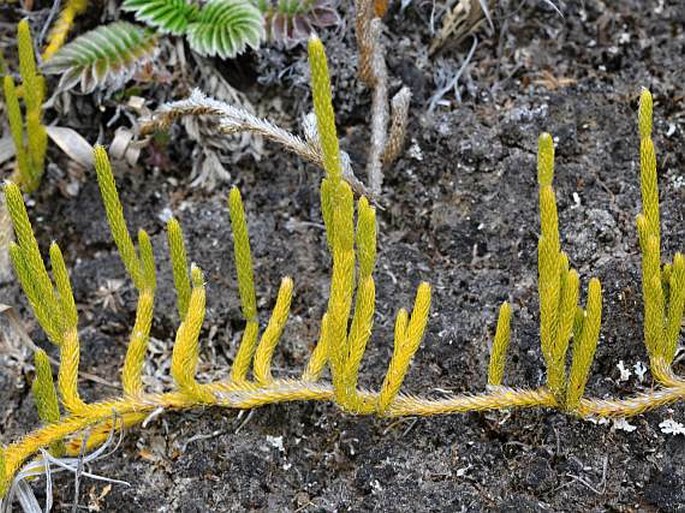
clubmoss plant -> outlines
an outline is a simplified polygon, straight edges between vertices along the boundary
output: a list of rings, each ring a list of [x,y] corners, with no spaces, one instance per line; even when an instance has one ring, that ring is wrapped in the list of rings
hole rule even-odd
[[[234,253],[242,310],[247,325],[229,379],[207,383],[197,381],[196,373],[205,308],[205,285],[201,268],[188,264],[181,226],[173,219],[168,222],[168,236],[180,323],[173,348],[171,370],[176,389],[165,393],[146,392],[141,376],[150,331],[156,286],[153,252],[147,233],[139,230],[136,247],[127,228],[106,151],[101,147],[95,148],[95,166],[108,222],[122,261],[139,295],[136,318],[122,372],[123,396],[87,404],[78,394],[77,379],[79,356],[78,316],[64,260],[56,242],[50,248],[52,279],[41,256],[18,186],[9,183],[4,190],[18,241],[10,248],[15,270],[38,321],[61,354],[57,388],[62,407],[60,413],[42,354],[37,355],[38,378],[34,390],[44,426],[0,449],[0,498],[6,493],[24,463],[44,448],[72,455],[107,442],[115,430],[141,423],[149,416],[163,411],[212,406],[241,409],[291,401],[331,401],[349,414],[375,414],[388,417],[447,414],[515,408],[541,407],[560,410],[579,417],[624,417],[685,399],[685,381],[674,375],[671,366],[682,323],[685,294],[685,259],[678,253],[670,265],[660,266],[656,164],[651,136],[651,96],[644,90],[640,105],[643,212],[638,219],[645,280],[645,339],[654,377],[661,384],[650,391],[625,399],[592,399],[583,394],[600,333],[602,294],[598,279],[590,279],[584,308],[580,306],[580,280],[560,246],[556,201],[552,186],[554,153],[551,137],[545,133],[539,139],[538,172],[541,230],[538,267],[539,277],[541,346],[547,368],[547,383],[539,388],[515,389],[503,385],[507,348],[510,343],[511,308],[506,302],[501,306],[488,374],[489,388],[484,392],[430,400],[399,392],[424,333],[431,304],[431,288],[426,282],[418,286],[412,312],[400,308],[396,316],[392,360],[377,392],[358,387],[359,368],[373,327],[375,304],[376,219],[375,210],[363,196],[355,203],[351,188],[344,178],[332,108],[329,74],[323,46],[316,37],[309,42],[313,97],[326,175],[321,184],[321,206],[332,263],[329,303],[322,319],[319,340],[300,379],[273,377],[270,364],[288,316],[293,290],[293,279],[283,278],[270,320],[260,334],[247,223],[239,191],[232,189],[228,202],[234,238]],[[330,373],[330,384],[320,380],[326,368]],[[565,356],[570,346],[571,364],[567,369]]]
[[[46,89],[44,77],[38,72],[28,20],[25,19],[19,22],[17,30],[17,43],[19,62],[19,73],[22,81],[21,86],[17,85],[10,73],[4,76],[3,86],[8,119],[12,138],[16,152],[16,169],[13,178],[25,192],[33,192],[39,185],[44,169],[47,146],[47,132],[42,120],[42,112]],[[23,116],[19,100],[22,96],[25,108]]]

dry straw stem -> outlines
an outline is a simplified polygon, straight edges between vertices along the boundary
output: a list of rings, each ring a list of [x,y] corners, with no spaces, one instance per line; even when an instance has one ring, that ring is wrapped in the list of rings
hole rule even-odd
[[[26,192],[33,192],[38,186],[44,171],[45,157],[47,146],[47,133],[42,121],[42,107],[45,95],[45,79],[37,70],[35,55],[28,20],[25,19],[19,22],[17,29],[17,47],[19,59],[19,70],[22,81],[21,88],[21,96],[24,101],[25,111],[23,116],[19,100],[20,92],[11,75],[6,75],[3,82],[4,94],[11,136],[16,150],[17,166],[13,178]]]
[[[424,282],[418,287],[412,312],[400,309],[396,319],[393,355],[379,391],[358,388],[359,368],[373,325],[375,294],[373,271],[376,255],[375,211],[364,197],[357,202],[356,217],[352,192],[341,172],[330,100],[330,83],[325,78],[325,55],[320,41],[314,37],[309,44],[313,72],[315,108],[321,134],[327,134],[326,177],[321,184],[322,210],[332,262],[330,294],[317,345],[301,379],[274,377],[271,363],[287,318],[293,291],[293,280],[284,277],[270,320],[261,334],[254,310],[254,287],[247,226],[240,196],[234,189],[229,197],[235,249],[234,256],[246,328],[238,353],[249,362],[227,380],[205,383],[196,377],[206,300],[203,274],[197,266],[188,265],[180,224],[169,223],[170,248],[179,303],[180,324],[175,338],[171,366],[175,389],[165,393],[149,393],[142,386],[141,357],[144,353],[149,329],[147,304],[143,298],[155,295],[154,264],[148,237],[141,231],[136,248],[126,226],[107,154],[100,146],[95,151],[95,161],[102,198],[116,245],[139,295],[137,318],[122,373],[127,384],[123,396],[87,403],[79,397],[77,386],[79,349],[77,313],[64,260],[56,244],[51,249],[52,279],[39,252],[19,188],[10,182],[4,189],[17,240],[11,250],[16,273],[39,323],[59,350],[61,363],[56,386],[63,411],[57,407],[50,371],[41,352],[36,356],[36,400],[44,425],[0,450],[0,495],[5,494],[23,464],[43,448],[65,453],[77,454],[84,442],[90,449],[105,443],[113,431],[139,424],[155,412],[211,406],[244,409],[290,401],[330,401],[351,414],[374,414],[388,417],[447,414],[516,408],[551,408],[581,417],[625,417],[685,399],[685,381],[673,374],[671,366],[683,319],[685,259],[679,254],[661,271],[660,280],[644,282],[645,290],[667,283],[662,289],[662,314],[654,327],[650,315],[644,320],[652,371],[660,385],[650,391],[625,399],[592,399],[584,394],[599,337],[602,312],[602,288],[596,278],[589,281],[585,309],[579,305],[579,282],[559,244],[553,180],[553,144],[548,134],[540,137],[539,172],[541,224],[539,277],[561,287],[555,294],[546,283],[540,283],[541,343],[548,374],[547,384],[540,388],[514,389],[502,384],[511,330],[511,311],[507,302],[501,307],[488,374],[489,387],[485,392],[432,399],[402,393],[401,387],[426,330],[431,300],[430,286]],[[650,266],[660,241],[644,215],[640,220],[641,239],[649,237],[650,245],[643,244],[643,265]],[[650,137],[646,128],[648,93],[644,91],[640,117],[642,138]],[[647,158],[641,180],[649,180],[655,171]],[[645,308],[654,308],[654,294],[645,294]],[[572,357],[567,371],[565,352],[570,345]],[[328,368],[332,382],[319,381]],[[643,211],[650,210],[649,198],[643,198]]]
[[[391,165],[400,155],[404,145],[408,120],[409,109],[411,101],[411,90],[405,86],[392,98],[391,105],[391,124],[384,149],[381,158],[382,165]]]
[[[210,98],[196,88],[187,99],[166,104],[156,111],[153,117],[142,121],[140,131],[142,135],[148,135],[157,130],[164,130],[177,120],[184,117],[192,117],[209,116],[216,119],[219,132],[229,135],[244,132],[248,132],[259,135],[282,146],[289,151],[320,168],[324,169],[323,152],[319,142],[318,132],[313,138],[308,137],[304,139],[282,128],[267,120],[256,116],[243,108]],[[375,198],[364,185],[355,175],[351,165],[349,157],[345,152],[340,152],[340,158],[343,176],[357,194]]]
[[[367,164],[367,174],[370,190],[376,195],[380,195],[383,181],[383,168],[389,166],[400,154],[404,143],[411,95],[410,89],[404,86],[392,99],[392,115],[389,111],[388,98],[388,73],[385,58],[385,48],[381,40],[384,25],[381,20],[387,9],[387,3],[370,0],[355,0],[355,20],[358,51],[358,77],[372,90],[371,123],[371,141]]]
[[[371,23],[374,18],[373,1],[369,0],[355,0],[355,27],[358,50],[358,73],[360,78],[368,87],[372,87],[374,82],[373,66],[374,50],[374,42],[371,27]]]

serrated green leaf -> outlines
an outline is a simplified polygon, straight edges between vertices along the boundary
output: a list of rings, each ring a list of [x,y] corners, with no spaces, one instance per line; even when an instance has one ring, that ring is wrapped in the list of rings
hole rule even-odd
[[[231,58],[244,51],[247,47],[258,48],[264,32],[262,16],[258,8],[251,4],[242,0],[211,0],[200,10],[196,20],[189,24],[187,34],[189,44],[193,50],[202,55],[209,56],[218,56],[222,58]]]
[[[122,5],[122,10],[135,13],[135,18],[155,28],[158,32],[176,35],[182,35],[186,33],[189,24],[196,19],[199,11],[197,6],[190,4],[184,0],[125,0]]]
[[[121,21],[98,27],[80,36],[57,52],[43,67],[46,74],[62,74],[59,87],[63,89],[69,89],[79,84],[82,92],[87,93],[101,87],[118,88],[131,78],[137,69],[143,64],[150,61],[156,52],[157,35],[152,31],[128,22]]]

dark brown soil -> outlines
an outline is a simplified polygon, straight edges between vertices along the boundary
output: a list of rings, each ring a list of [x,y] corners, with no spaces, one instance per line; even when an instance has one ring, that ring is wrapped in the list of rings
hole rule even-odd
[[[681,0],[565,1],[563,19],[541,2],[505,3],[496,11],[497,33],[479,32],[477,50],[460,86],[461,104],[448,92],[449,105],[427,112],[439,65],[456,72],[471,42],[428,57],[430,3],[413,2],[402,14],[396,5],[387,17],[387,57],[391,74],[414,88],[407,150],[387,174],[379,219],[378,308],[374,335],[362,368],[363,385],[378,386],[390,358],[393,315],[399,307],[410,307],[417,284],[426,279],[435,289],[429,329],[403,389],[422,395],[483,391],[496,313],[502,300],[512,300],[514,337],[505,379],[508,385],[534,387],[544,383],[544,367],[537,334],[536,245],[538,231],[535,172],[536,141],[540,131],[551,131],[557,142],[556,187],[564,245],[585,286],[592,275],[601,279],[606,299],[602,335],[587,392],[595,397],[626,396],[653,386],[649,373],[640,382],[632,366],[648,362],[642,342],[642,309],[639,260],[634,219],[639,210],[636,102],[641,86],[649,87],[655,96],[655,142],[658,153],[665,256],[685,247],[685,100],[685,6]],[[130,482],[130,488],[83,480],[79,504],[94,511],[343,511],[650,511],[685,512],[685,436],[663,433],[659,424],[668,418],[685,424],[685,406],[680,404],[631,419],[632,431],[610,424],[600,425],[547,411],[522,411],[398,420],[352,417],[326,403],[275,405],[246,413],[216,409],[164,415],[127,433],[119,451],[91,467],[94,473]],[[248,208],[262,318],[267,319],[281,276],[293,276],[296,286],[292,315],[275,362],[278,376],[300,372],[314,343],[327,295],[329,265],[318,205],[320,171],[270,145],[259,164],[245,158],[230,170]],[[159,293],[153,334],[167,359],[177,321],[162,218],[168,208],[182,220],[191,257],[206,270],[208,301],[201,372],[228,369],[242,325],[231,254],[232,245],[225,199],[229,184],[210,193],[189,188],[190,156],[181,142],[174,150],[172,172],[119,168],[118,181],[129,226],[152,232],[159,266]],[[59,173],[48,173],[30,212],[43,248],[53,239],[60,242],[68,259],[82,320],[82,369],[116,383],[135,309],[134,293],[127,281],[117,293],[124,303],[114,311],[99,303],[98,289],[125,276],[109,235],[93,174],[88,173],[77,197],[63,197]],[[310,108],[303,48],[286,53],[267,49],[224,71],[257,104],[279,98],[292,126]],[[333,71],[339,130],[358,170],[364,169],[370,96],[357,82],[351,16],[345,30],[323,34]],[[38,424],[30,395],[30,363],[0,366],[0,440],[7,443]],[[0,302],[18,307],[39,346],[48,347],[15,282],[0,286]],[[73,503],[73,478],[56,478],[54,511],[68,511]],[[118,392],[84,380],[81,390],[89,400]],[[620,381],[619,361],[633,373],[627,381]],[[279,65],[292,71],[278,79]]]

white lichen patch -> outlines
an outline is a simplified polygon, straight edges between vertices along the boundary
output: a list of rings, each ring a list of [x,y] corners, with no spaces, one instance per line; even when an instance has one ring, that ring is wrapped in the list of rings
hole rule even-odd
[[[667,419],[659,424],[660,431],[665,434],[676,435],[685,435],[685,425],[672,419]]]

